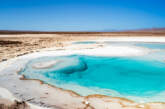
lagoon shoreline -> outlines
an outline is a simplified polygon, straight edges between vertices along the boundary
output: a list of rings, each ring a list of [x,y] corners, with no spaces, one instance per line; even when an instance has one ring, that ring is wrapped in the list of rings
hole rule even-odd
[[[130,100],[124,99],[125,98],[112,97],[101,95],[97,95],[81,96],[74,92],[69,90],[65,90],[57,87],[46,84],[45,84],[39,80],[28,80],[17,74],[17,73],[24,65],[28,60],[34,58],[42,56],[47,56],[56,53],[56,55],[66,54],[68,55],[68,52],[77,51],[74,53],[82,53],[85,51],[88,54],[89,54],[88,50],[93,49],[94,49],[93,52],[96,51],[103,49],[104,47],[101,43],[99,44],[88,44],[84,46],[80,45],[72,45],[72,42],[77,41],[105,41],[125,41],[154,42],[158,42],[165,43],[165,37],[147,37],[143,36],[145,37],[133,37],[135,38],[127,37],[93,37],[85,38],[81,37],[75,38],[73,37],[69,39],[70,40],[64,38],[54,42],[53,40],[51,45],[45,43],[44,48],[43,46],[44,44],[39,44],[39,48],[37,47],[33,49],[26,49],[22,52],[22,51],[17,54],[18,55],[13,56],[13,54],[11,54],[12,56],[5,57],[5,54],[9,54],[9,52],[5,52],[5,53],[0,55],[3,59],[1,61],[0,65],[2,66],[0,70],[2,78],[1,77],[1,82],[0,87],[2,87],[7,89],[13,94],[11,95],[19,100],[29,103],[31,109],[39,109],[42,107],[48,108],[59,109],[100,109],[108,108],[115,109],[164,109],[165,107],[165,103],[136,103]],[[137,49],[140,50],[135,52],[134,47],[133,49],[127,48],[124,49],[128,50],[128,54],[132,55],[136,55],[142,53],[144,52],[138,52],[142,49]],[[12,101],[13,103],[13,98],[11,97],[5,97],[3,93],[6,93],[5,89],[0,90],[2,92],[0,96],[3,99],[8,99]],[[114,48],[114,49],[116,53],[112,54],[107,54],[107,56],[112,55],[118,55],[122,53],[117,54],[117,50],[119,50],[122,48]],[[40,106],[40,107],[35,107],[31,106],[31,103]],[[17,61],[18,63],[15,64],[15,67],[12,67],[12,64]],[[11,48],[7,48],[12,51],[14,47],[8,46]],[[104,55],[97,52],[94,53],[98,55]],[[28,59],[23,62],[19,63],[20,61],[25,59]],[[32,93],[34,92],[32,91],[39,92],[38,94]],[[28,38],[29,42],[32,40]],[[141,51],[147,51],[146,49]],[[30,50],[34,51],[30,53]],[[85,50],[82,52],[81,51],[81,50]],[[58,52],[62,52],[60,53],[58,54]],[[113,49],[113,46],[112,48],[109,49]],[[103,50],[106,51],[107,49]],[[9,68],[6,70],[4,69]],[[26,48],[26,46],[23,47]],[[1,49],[3,48],[2,46]],[[9,84],[7,85],[4,84]],[[36,88],[35,90],[33,89]]]

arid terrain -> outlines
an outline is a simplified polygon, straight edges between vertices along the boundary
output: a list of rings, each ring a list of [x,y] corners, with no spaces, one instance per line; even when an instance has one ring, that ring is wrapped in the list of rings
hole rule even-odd
[[[65,46],[64,42],[69,41],[79,40],[83,40],[87,39],[81,36],[78,37],[74,36],[57,35],[55,34],[26,34],[24,35],[0,35],[0,61],[4,61],[10,58],[11,58],[22,55],[36,51],[39,49],[53,47],[61,47]],[[94,37],[92,37],[88,38],[89,39]]]
[[[165,34],[165,30],[164,28],[162,29],[152,29],[140,30],[132,31],[114,32],[49,32],[31,31],[0,31],[0,61],[5,61],[8,59],[18,56],[33,52],[38,50],[39,49],[53,47],[62,47],[67,45],[63,42],[73,41],[88,40],[92,39],[96,39],[104,37],[116,37],[121,36],[126,37],[130,37],[141,36],[139,37],[148,36],[146,37],[157,36],[155,37],[164,36]]]
[[[153,37],[151,36],[158,37],[165,37],[165,29],[154,29],[150,30],[146,29],[146,30],[129,31],[119,32],[45,32],[25,31],[0,31],[0,62],[5,61],[6,61],[12,58],[17,57],[34,52],[38,52],[41,49],[53,47],[57,47],[62,50],[64,46],[65,48],[69,43],[67,42],[77,41],[90,40],[94,40],[103,38],[114,37]],[[0,99],[0,109],[29,109],[29,108],[28,104],[22,101],[15,101],[14,103],[6,99]],[[143,109],[155,109],[151,107],[158,106],[163,106],[162,108],[157,108],[159,109],[163,109],[165,103],[160,103],[154,104],[150,103],[149,105],[147,104],[143,106],[144,105],[141,106],[140,104],[134,107],[133,109]],[[82,104],[85,105],[84,109],[95,109],[87,103]],[[98,98],[100,97],[102,96],[98,96]],[[128,106],[124,106],[122,107],[126,107]],[[38,109],[40,108],[36,108],[34,109]]]

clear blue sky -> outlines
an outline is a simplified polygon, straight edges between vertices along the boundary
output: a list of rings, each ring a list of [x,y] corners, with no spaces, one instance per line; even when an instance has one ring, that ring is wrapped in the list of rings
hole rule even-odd
[[[121,30],[133,29],[148,28],[152,28],[165,27],[165,0],[0,0],[0,29],[11,30],[34,30],[57,31],[88,31]]]

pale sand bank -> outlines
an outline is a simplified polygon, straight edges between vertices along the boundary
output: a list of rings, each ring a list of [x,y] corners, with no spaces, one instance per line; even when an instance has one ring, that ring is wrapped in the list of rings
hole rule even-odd
[[[39,57],[46,56],[56,56],[76,54],[88,55],[105,56],[133,56],[144,55],[148,53],[153,52],[148,49],[140,47],[128,46],[109,46],[97,44],[93,44],[95,45],[84,45],[82,48],[82,45],[69,45],[65,47],[63,47],[63,50],[58,50],[58,47],[40,50],[40,52],[36,52],[18,57],[4,62],[1,62],[0,65],[2,65],[0,72],[1,77],[0,80],[0,86],[5,88],[9,90],[11,92],[5,91],[4,90],[6,89],[0,89],[2,97],[4,98],[6,97],[5,92],[8,95],[6,99],[8,99],[12,100],[17,99],[26,101],[29,105],[34,106],[30,103],[37,105],[39,105],[35,107],[30,107],[33,109],[38,109],[38,106],[56,109],[165,109],[165,104],[163,103],[136,103],[132,101],[126,99],[114,97],[110,97],[99,95],[95,95],[85,96],[83,97],[71,91],[65,90],[45,84],[39,81],[35,80],[20,80],[20,76],[18,76],[17,72],[19,72],[24,66],[28,60]],[[147,42],[149,39],[149,42],[165,42],[165,38],[160,38],[158,41],[157,37],[155,38],[146,37],[142,38],[133,38],[125,37],[127,38],[120,37],[122,38],[104,38],[98,41],[102,41],[106,40],[111,41],[140,41]],[[44,67],[50,64],[46,64]]]

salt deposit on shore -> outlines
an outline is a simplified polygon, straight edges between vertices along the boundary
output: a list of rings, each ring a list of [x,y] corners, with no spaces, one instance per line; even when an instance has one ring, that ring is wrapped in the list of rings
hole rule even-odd
[[[57,61],[50,61],[46,62],[41,62],[34,64],[36,65],[31,66],[36,69],[42,69],[49,68],[53,66],[57,63],[59,62]]]
[[[0,62],[0,66],[3,65],[3,69],[1,66],[0,73],[1,76],[0,81],[0,86],[9,90],[9,92],[1,88],[0,89],[1,96],[4,98],[12,100],[17,99],[22,100],[29,103],[28,104],[33,107],[30,108],[35,109],[39,109],[38,106],[42,107],[48,108],[59,109],[78,109],[76,108],[83,109],[137,109],[164,109],[165,107],[165,103],[136,103],[132,101],[122,98],[102,96],[103,95],[95,95],[85,96],[83,97],[79,95],[74,92],[68,90],[64,90],[51,85],[45,84],[38,80],[20,80],[20,79],[17,73],[22,69],[29,60],[39,57],[46,56],[56,56],[76,54],[86,55],[107,56],[135,56],[144,55],[153,51],[150,50],[145,48],[140,47],[128,46],[109,46],[97,44],[93,44],[95,45],[84,45],[83,47],[79,47],[83,45],[71,45],[63,48],[63,50],[58,51],[57,48],[45,49],[40,50],[40,52],[37,52],[29,54],[14,58],[5,62]],[[138,41],[161,42],[165,42],[165,38],[160,38],[142,37],[140,38],[112,38],[104,39],[101,41],[105,40],[116,41]],[[50,64],[51,63],[46,63],[48,66],[53,64],[53,65],[57,62],[53,62]],[[10,96],[4,96],[5,93]],[[34,104],[39,106],[30,105]],[[7,93],[12,92],[9,94]],[[78,49],[81,48],[80,50]]]

